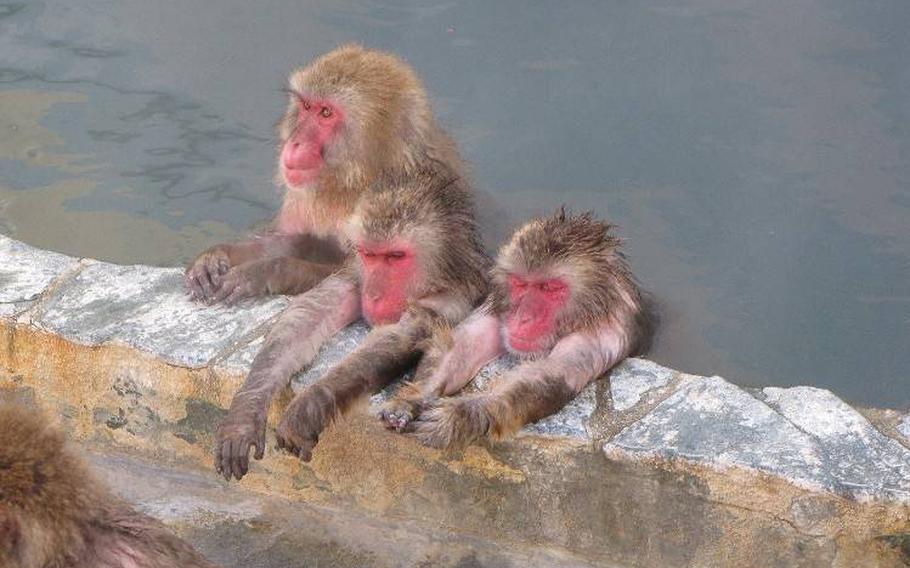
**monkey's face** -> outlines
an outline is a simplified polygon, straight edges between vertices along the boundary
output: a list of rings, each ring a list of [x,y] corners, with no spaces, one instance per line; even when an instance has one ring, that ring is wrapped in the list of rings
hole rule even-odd
[[[506,279],[508,307],[503,317],[502,327],[504,343],[511,352],[520,356],[531,356],[548,351],[558,339],[560,315],[566,308],[571,296],[570,284],[565,278],[544,274],[525,274],[509,273]]]
[[[362,270],[362,287],[361,304],[364,317],[370,325],[380,325],[398,322],[407,306],[408,299],[417,287],[420,271],[415,247],[401,238],[389,241],[360,241],[356,247]]]
[[[332,146],[337,140],[345,121],[346,114],[341,104],[334,100],[309,96],[295,91],[292,95],[290,106],[281,126],[281,132],[283,143],[279,159],[279,166],[282,178],[290,189],[308,186],[317,180],[326,162],[326,158]]]

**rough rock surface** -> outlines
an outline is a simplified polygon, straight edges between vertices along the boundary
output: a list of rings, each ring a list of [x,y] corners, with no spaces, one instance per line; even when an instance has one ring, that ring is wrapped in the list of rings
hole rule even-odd
[[[673,379],[674,372],[651,361],[643,359],[630,359],[617,367],[611,374],[610,385],[613,408],[618,411],[628,410],[637,405],[646,393],[665,386]]]
[[[910,442],[910,413],[902,418],[897,427],[898,431]]]
[[[240,309],[231,309],[220,306],[206,306],[189,300],[183,290],[182,270],[140,266],[122,266],[105,263],[96,263],[88,266],[63,284],[36,319],[35,324],[79,343],[94,344],[118,341],[159,356],[171,363],[192,367],[204,366],[220,353],[243,341],[281,311],[287,303],[287,299],[250,300]]]
[[[806,456],[811,454],[813,462],[820,464],[820,469],[825,472],[826,488],[860,497],[892,496],[901,500],[910,501],[910,451],[896,441],[883,435],[865,417],[827,390],[805,386],[784,389],[770,387],[763,390],[767,402],[811,439],[811,445],[803,448]]]
[[[677,390],[642,419],[629,426],[604,445],[605,452],[630,456],[676,458],[723,467],[737,466],[771,473],[812,489],[826,490],[858,498],[886,498],[910,502],[910,451],[878,431],[860,414],[828,391],[811,387],[765,388],[763,401],[719,377],[692,377],[684,380]]]
[[[0,316],[8,317],[17,315],[29,308],[43,291],[60,275],[78,266],[79,260],[60,254],[36,249],[0,234]]]
[[[587,388],[561,412],[524,429],[513,441],[478,445],[451,455],[422,447],[409,437],[386,432],[370,413],[355,413],[326,431],[309,465],[270,450],[242,483],[261,492],[319,504],[332,503],[409,522],[430,523],[484,540],[497,539],[571,551],[599,565],[676,566],[709,565],[778,566],[898,566],[910,558],[910,449],[890,436],[910,435],[910,417],[880,425],[877,411],[860,413],[827,391],[809,387],[744,390],[721,378],[688,376],[643,359],[629,359]],[[41,251],[0,236],[0,397],[42,406],[64,420],[77,438],[153,456],[163,463],[211,464],[212,434],[260,346],[266,329],[287,303],[285,298],[248,302],[231,309],[193,304],[184,297],[180,270],[79,260]],[[172,499],[165,495],[139,499],[150,511],[180,524],[203,511],[244,543],[239,525],[256,525],[270,513],[262,502],[204,501],[178,492]],[[297,390],[314,381],[359,344],[369,330],[359,323],[342,331],[293,382]],[[484,391],[517,362],[507,357],[487,365],[469,388]],[[500,565],[446,558],[433,565],[471,566]],[[378,529],[364,529],[370,540],[395,539]],[[300,543],[283,533],[272,536],[292,550]],[[448,537],[425,533],[425,543]],[[377,405],[389,392],[373,397]]]
[[[164,467],[123,455],[93,453],[92,462],[100,476],[112,490],[144,512],[165,522],[209,558],[225,568],[284,568],[290,566],[373,568],[419,567],[460,568],[475,567],[518,568],[587,568],[597,566],[608,568],[614,564],[590,563],[560,551],[536,547],[518,547],[469,536],[452,534],[418,523],[376,518],[335,509],[307,506],[249,492],[193,469]]]

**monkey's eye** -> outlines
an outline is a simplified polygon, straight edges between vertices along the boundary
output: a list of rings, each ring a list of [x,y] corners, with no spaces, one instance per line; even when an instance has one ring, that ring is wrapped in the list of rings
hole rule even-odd
[[[566,285],[560,282],[550,280],[552,281],[544,281],[539,284],[539,289],[546,293],[556,293],[560,292],[565,289]]]
[[[323,106],[320,112],[320,115],[325,118],[327,118],[331,117],[333,113],[331,108],[327,106]]]
[[[509,281],[510,287],[516,290],[522,290],[527,289],[528,283],[524,280],[515,276],[510,276]]]
[[[388,261],[392,262],[401,260],[405,258],[406,253],[402,251],[391,251],[385,255]]]
[[[310,110],[311,108],[311,104],[307,99],[306,101],[305,99],[301,101],[301,104],[304,110]]]
[[[371,259],[376,257],[376,253],[362,247],[357,246],[357,253],[363,258],[367,258]]]

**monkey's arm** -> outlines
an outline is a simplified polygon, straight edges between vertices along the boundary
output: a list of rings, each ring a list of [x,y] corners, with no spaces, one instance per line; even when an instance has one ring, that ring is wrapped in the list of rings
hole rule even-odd
[[[203,252],[185,270],[185,283],[190,296],[197,300],[220,301],[238,289],[244,290],[251,276],[267,274],[275,291],[271,292],[264,282],[254,282],[248,286],[249,292],[241,297],[271,293],[298,293],[310,288],[330,274],[344,259],[346,254],[335,240],[322,239],[309,235],[269,232],[238,243],[216,245]],[[303,284],[295,289],[282,281],[295,277],[294,260],[307,259],[315,266],[302,269],[298,266],[296,272],[304,272]],[[232,284],[226,294],[221,294],[228,283]],[[322,264],[332,268],[322,269]]]
[[[396,323],[375,328],[358,348],[332,369],[322,378],[297,395],[288,407],[277,429],[278,446],[308,462],[322,432],[335,418],[346,411],[358,399],[368,394],[376,392],[390,383],[415,362],[420,352],[420,345],[433,327],[436,314],[421,308],[411,309]]]
[[[490,314],[488,308],[480,307],[452,332],[451,344],[443,354],[426,353],[421,362],[414,380],[402,386],[380,412],[380,417],[389,429],[403,432],[417,416],[423,408],[439,397],[452,395],[460,390],[473,379],[482,367],[504,353],[500,332],[499,318]],[[437,333],[443,334],[448,330],[441,330]]]
[[[219,287],[210,298],[212,302],[223,302],[228,305],[232,305],[243,299],[258,296],[280,294],[296,295],[305,292],[328,277],[340,267],[342,263],[320,263],[293,257],[278,257],[273,259],[251,262],[234,267],[222,277]]]
[[[358,288],[353,280],[345,276],[335,276],[327,279],[307,293],[295,299],[274,325],[260,351],[254,359],[251,370],[242,387],[235,395],[228,413],[217,432],[215,454],[215,469],[229,479],[232,475],[239,480],[247,473],[250,446],[256,447],[255,459],[261,459],[264,454],[267,411],[272,400],[279,390],[287,385],[292,375],[311,362],[325,341],[360,316]]]
[[[526,363],[510,371],[498,379],[490,392],[443,399],[434,407],[423,413],[416,424],[416,434],[419,440],[426,445],[440,448],[463,447],[483,437],[504,438],[518,431],[521,427],[557,412],[569,402],[591,381],[602,375],[629,354],[630,343],[628,334],[618,326],[605,325],[593,332],[581,332],[569,335],[560,340],[545,359]]]

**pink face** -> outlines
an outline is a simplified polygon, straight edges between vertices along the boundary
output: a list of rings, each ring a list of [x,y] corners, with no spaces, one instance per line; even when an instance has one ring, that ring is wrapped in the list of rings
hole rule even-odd
[[[557,278],[527,278],[509,274],[508,280],[510,300],[510,308],[505,320],[505,338],[511,350],[527,353],[534,353],[550,348],[556,336],[559,314],[569,299],[570,289],[566,282]]]
[[[406,244],[398,243],[383,243],[357,246],[357,250],[363,269],[362,308],[363,314],[368,323],[375,325],[394,323],[400,319],[406,307],[409,294],[417,278],[417,260],[413,248]]]
[[[286,182],[289,187],[301,187],[316,180],[324,164],[324,157],[327,146],[331,144],[337,136],[344,119],[344,111],[338,104],[327,100],[298,97],[298,115],[292,133],[282,148],[280,159],[282,173]]]

